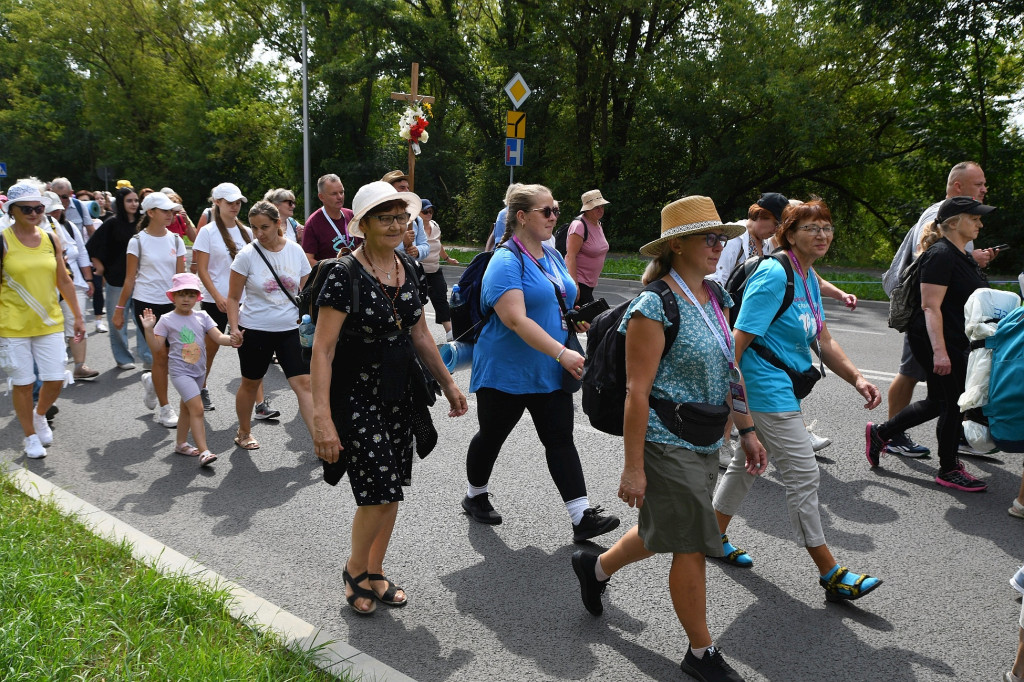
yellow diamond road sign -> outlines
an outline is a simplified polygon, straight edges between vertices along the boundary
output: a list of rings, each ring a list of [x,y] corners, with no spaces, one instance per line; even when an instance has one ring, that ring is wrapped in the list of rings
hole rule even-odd
[[[529,97],[532,91],[526,83],[521,74],[516,73],[510,81],[505,85],[504,90],[512,102],[514,107],[517,108]]]

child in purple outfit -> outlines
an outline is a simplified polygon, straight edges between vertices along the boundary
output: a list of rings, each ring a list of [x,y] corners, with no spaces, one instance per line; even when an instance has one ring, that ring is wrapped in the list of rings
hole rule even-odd
[[[206,353],[204,336],[221,345],[234,345],[231,337],[220,332],[212,318],[203,310],[194,310],[195,304],[201,299],[199,278],[191,273],[178,273],[173,276],[171,289],[166,292],[175,307],[172,313],[160,316],[159,321],[149,307],[142,312],[142,323],[148,344],[154,352],[169,344],[168,371],[170,380],[181,397],[175,453],[187,456],[198,456],[200,466],[210,465],[218,457],[207,449],[203,407],[200,394],[206,376]],[[187,442],[190,429],[196,443],[196,447]]]

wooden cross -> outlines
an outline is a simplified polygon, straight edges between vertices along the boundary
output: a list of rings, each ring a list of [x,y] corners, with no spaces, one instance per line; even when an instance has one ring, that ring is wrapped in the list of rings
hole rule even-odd
[[[435,101],[435,97],[418,95],[419,64],[414,62],[411,68],[411,93],[392,92],[390,97],[394,100],[406,101],[413,105],[421,103],[426,103],[431,104]],[[414,183],[415,155],[412,148],[412,141],[410,140],[408,146],[408,171],[410,191],[414,191]]]

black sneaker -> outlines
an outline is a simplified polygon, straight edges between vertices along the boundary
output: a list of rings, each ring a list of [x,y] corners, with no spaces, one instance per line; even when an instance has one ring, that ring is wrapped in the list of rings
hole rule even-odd
[[[689,647],[680,665],[683,672],[702,682],[744,682],[742,677],[725,661],[720,651],[715,646],[710,646],[705,652],[702,658],[698,659]]]
[[[601,598],[608,584],[609,580],[600,581],[596,578],[595,569],[598,555],[578,550],[572,554],[572,563],[573,569],[580,583],[582,600],[585,607],[593,616],[600,616],[603,612],[603,605]]]
[[[866,441],[866,447],[865,451],[867,460],[872,468],[879,466],[880,458],[886,446],[887,442],[880,437],[878,433],[878,427],[871,422],[867,422],[865,431]]]
[[[52,404],[51,407],[46,410],[45,415],[47,421],[53,421],[54,418],[60,411],[56,404]]]
[[[277,419],[282,414],[271,406],[269,398],[267,398],[262,402],[255,405],[254,414],[255,419],[260,420]]]
[[[900,432],[891,438],[885,448],[885,452],[911,458],[927,458],[930,454],[930,449],[915,442],[904,432]]]
[[[211,411],[215,410],[215,406],[214,406],[210,397],[209,392],[207,388],[201,388],[200,396],[204,411]]]
[[[489,525],[497,525],[502,523],[502,517],[499,513],[495,511],[488,499],[489,493],[486,493],[472,497],[466,496],[462,501],[462,507],[466,513],[477,522]]]
[[[600,505],[586,509],[579,524],[573,524],[573,542],[582,542],[615,529],[619,526],[620,521],[618,517],[603,514],[603,509]]]
[[[966,492],[984,492],[987,488],[987,484],[978,479],[968,472],[962,463],[958,463],[958,468],[936,475],[935,482],[942,486]]]

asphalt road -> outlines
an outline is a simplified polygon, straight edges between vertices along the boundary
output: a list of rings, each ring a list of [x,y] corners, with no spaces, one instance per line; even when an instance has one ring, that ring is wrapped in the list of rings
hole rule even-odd
[[[216,361],[210,385],[217,409],[207,415],[211,447],[221,457],[209,470],[173,453],[173,431],[157,425],[143,405],[139,373],[115,370],[105,335],[89,337],[89,364],[103,372],[96,382],[69,387],[62,396],[49,457],[38,461],[21,458],[21,437],[8,396],[0,396],[0,459],[13,460],[314,624],[343,635],[353,646],[419,680],[679,680],[686,639],[667,598],[668,557],[659,556],[620,571],[607,591],[605,616],[593,619],[583,608],[571,569],[571,525],[546,470],[541,447],[527,415],[503,449],[490,486],[506,523],[493,528],[471,523],[461,512],[466,445],[476,430],[475,400],[465,418],[449,420],[440,402],[433,410],[441,440],[433,454],[415,464],[414,482],[401,509],[386,569],[408,592],[411,604],[402,610],[379,607],[373,618],[356,617],[344,602],[341,577],[354,505],[346,480],[335,489],[323,483],[311,443],[280,371],[274,366],[265,382],[284,418],[278,423],[255,423],[260,451],[235,450],[233,396],[238,386],[238,360],[225,349]],[[1021,522],[1005,513],[1020,483],[1020,456],[970,460],[967,465],[990,483],[984,494],[954,493],[933,483],[936,461],[886,458],[880,471],[870,471],[863,455],[865,418],[884,419],[884,405],[869,416],[852,388],[830,375],[804,403],[805,415],[835,444],[822,452],[820,493],[825,534],[840,563],[886,580],[877,592],[853,604],[826,604],[810,559],[793,541],[782,488],[771,468],[753,489],[729,533],[757,562],[751,571],[708,562],[708,618],[715,641],[748,681],[998,680],[1011,663],[1017,640],[1018,603],[1007,581],[1021,562]],[[867,304],[853,313],[828,304],[828,325],[858,367],[885,392],[899,359],[899,337],[886,328],[884,308]],[[605,541],[611,543],[637,519],[615,496],[621,463],[621,441],[590,428],[577,399],[576,437],[593,501],[620,515],[624,524]],[[613,304],[637,288],[637,284],[603,283],[597,290]],[[926,425],[913,435],[934,448],[934,430]],[[469,371],[455,375],[465,391]]]

